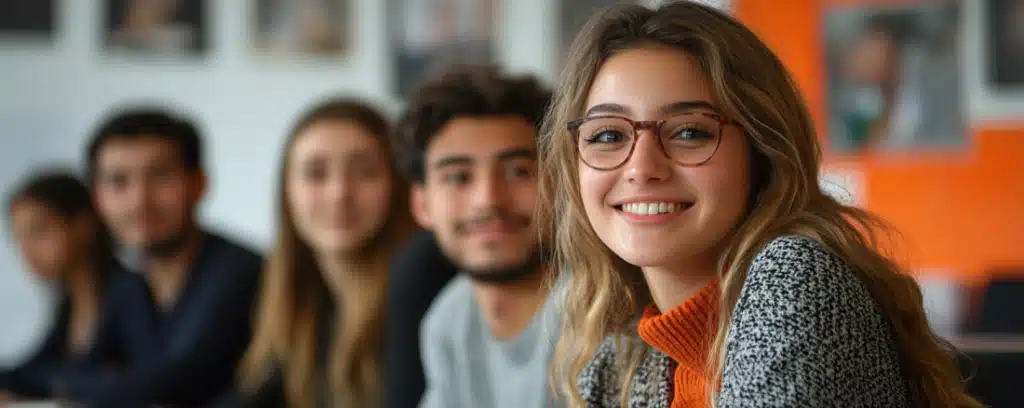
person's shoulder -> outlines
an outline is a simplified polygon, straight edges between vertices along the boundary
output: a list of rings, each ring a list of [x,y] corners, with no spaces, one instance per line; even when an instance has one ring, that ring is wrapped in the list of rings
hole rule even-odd
[[[671,379],[674,364],[668,356],[634,338],[621,334],[611,334],[605,337],[579,375],[577,381],[581,396],[590,407],[619,407],[623,384],[621,375],[625,366],[623,362],[636,353],[643,353],[630,381],[630,406],[666,406],[671,394]]]
[[[801,258],[806,259],[813,257],[817,258],[819,257],[832,255],[831,251],[826,248],[823,244],[816,239],[800,235],[783,235],[774,238],[762,247],[754,261],[757,262],[767,262],[773,260],[789,260]]]
[[[621,336],[615,334],[606,336],[596,349],[593,355],[580,374],[581,387],[586,383],[607,383],[607,374],[614,374],[617,357],[617,353],[622,344]]]
[[[219,233],[206,231],[206,238],[210,241],[205,245],[209,245],[215,254],[217,264],[222,265],[227,268],[253,271],[257,272],[262,269],[263,263],[263,259],[262,255],[247,244]]]
[[[446,320],[451,320],[471,309],[475,303],[471,280],[466,275],[458,275],[447,284],[438,294],[428,310],[428,315],[438,315],[442,317]]]
[[[609,404],[614,402],[620,392],[620,383],[617,368],[617,352],[621,344],[619,336],[609,334],[598,347],[591,358],[581,371],[577,379],[580,395],[591,406],[615,406]]]
[[[817,240],[805,236],[785,235],[776,238],[767,243],[754,258],[749,268],[746,283],[758,282],[773,283],[784,286],[816,284],[832,284],[845,282],[859,287],[858,281],[849,263]]]
[[[812,238],[797,236],[781,236],[769,242],[755,258],[749,269],[734,312],[734,322],[738,325],[758,325],[774,319],[783,319],[809,329],[811,322],[829,322],[840,325],[862,324],[871,330],[885,332],[883,312],[850,263],[823,244]]]
[[[747,406],[741,402],[766,396],[785,405],[819,406],[824,402],[844,401],[853,394],[865,401],[877,397],[896,402],[884,406],[900,406],[901,379],[897,347],[889,321],[850,263],[826,245],[812,238],[796,236],[782,236],[774,239],[764,246],[751,264],[732,315],[726,344],[721,403],[730,406]]]
[[[470,278],[460,274],[450,281],[437,296],[427,311],[423,328],[428,336],[451,336],[467,319],[467,314],[476,309]]]
[[[234,238],[218,232],[209,231],[205,232],[207,236],[223,255],[253,261],[260,262],[263,257],[260,253],[248,244]]]
[[[561,337],[562,321],[562,317],[564,314],[564,301],[566,297],[566,292],[564,283],[560,281],[556,281],[548,290],[549,292],[541,309],[535,317],[536,324],[542,337],[547,339],[553,349]]]
[[[261,281],[263,269],[263,258],[256,252],[245,245],[222,235],[210,232],[205,232],[206,240],[203,251],[209,252],[201,258],[199,267],[212,273],[201,273],[203,286],[219,292],[226,291],[248,297],[255,294]]]

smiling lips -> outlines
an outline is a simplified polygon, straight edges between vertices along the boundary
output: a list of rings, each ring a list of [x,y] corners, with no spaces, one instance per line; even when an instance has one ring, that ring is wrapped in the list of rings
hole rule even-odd
[[[672,213],[686,205],[682,203],[666,202],[652,202],[648,203],[642,202],[637,202],[633,203],[628,203],[621,206],[622,211],[639,215],[652,215],[666,213]]]
[[[693,202],[632,202],[616,206],[614,207],[630,222],[647,224],[652,223],[661,223],[666,222],[693,206]]]

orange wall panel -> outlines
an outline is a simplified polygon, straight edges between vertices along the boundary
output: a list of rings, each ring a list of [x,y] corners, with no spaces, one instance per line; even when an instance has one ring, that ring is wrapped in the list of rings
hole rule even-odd
[[[894,225],[904,238],[898,256],[912,268],[927,271],[946,271],[967,280],[981,279],[995,267],[1024,267],[1024,123],[1010,126],[972,122],[973,147],[961,152],[913,152],[882,157],[826,157],[826,165],[857,169],[862,172],[865,192],[862,202],[864,207],[878,214]],[[734,13],[772,48],[791,72],[807,100],[821,135],[825,135],[826,95],[822,35],[822,18],[827,6],[839,4],[865,4],[867,0],[790,0],[786,1],[734,0]]]

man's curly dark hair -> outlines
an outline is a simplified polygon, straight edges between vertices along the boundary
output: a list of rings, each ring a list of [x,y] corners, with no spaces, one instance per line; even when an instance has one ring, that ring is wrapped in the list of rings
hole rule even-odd
[[[395,129],[394,142],[397,159],[410,182],[422,185],[425,179],[425,152],[431,140],[448,122],[458,117],[473,116],[521,116],[538,128],[551,99],[551,91],[543,87],[535,77],[527,75],[519,76],[504,75],[497,68],[490,66],[457,66],[427,81],[412,94],[405,112]]]

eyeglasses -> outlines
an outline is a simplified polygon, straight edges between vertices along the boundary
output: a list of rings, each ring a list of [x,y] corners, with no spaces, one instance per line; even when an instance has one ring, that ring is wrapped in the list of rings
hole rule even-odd
[[[621,116],[609,115],[596,116],[570,121],[567,128],[574,138],[580,159],[589,167],[599,170],[611,170],[622,166],[632,156],[641,129],[650,129],[656,135],[663,152],[669,158],[682,166],[699,166],[710,160],[720,146],[722,129],[726,124],[733,123],[727,117],[715,113],[700,111],[692,111],[679,114],[663,120],[651,121],[635,121]]]

